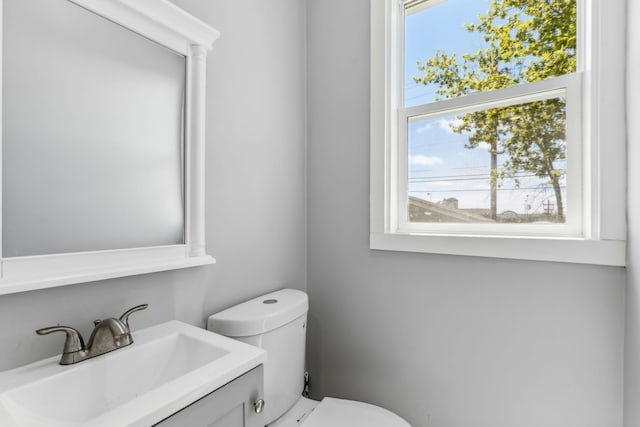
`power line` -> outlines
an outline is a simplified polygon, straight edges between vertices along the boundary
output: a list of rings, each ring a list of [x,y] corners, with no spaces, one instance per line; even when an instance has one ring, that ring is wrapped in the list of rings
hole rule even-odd
[[[459,189],[437,190],[410,190],[407,192],[412,193],[450,193],[473,192],[488,192],[491,190],[487,188],[488,189]],[[516,191],[533,190],[540,190],[544,188],[538,187],[518,187],[516,188],[497,188],[496,191],[511,191],[518,190]],[[566,189],[566,186],[560,186],[561,189]],[[545,189],[551,189],[551,186]]]
[[[480,173],[476,174],[464,174],[444,176],[417,176],[409,177],[408,180],[410,182],[432,182],[453,181],[476,180],[486,180],[491,178],[491,175],[486,173]],[[509,179],[516,179],[534,177],[541,177],[535,174],[515,174],[517,175],[502,177],[497,177],[502,180]],[[556,169],[557,171],[562,172],[561,170]]]

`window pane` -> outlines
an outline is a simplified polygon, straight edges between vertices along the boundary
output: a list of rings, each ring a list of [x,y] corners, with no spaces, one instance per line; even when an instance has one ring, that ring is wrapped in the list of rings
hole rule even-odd
[[[460,96],[473,92],[494,90],[576,72],[576,0],[546,0],[522,2],[516,6],[505,0],[430,0],[419,3],[409,2],[405,11],[404,74],[404,106],[407,107]]]
[[[442,114],[410,119],[408,125],[408,220],[415,223],[424,222],[474,223],[492,222],[503,223],[564,223],[566,216],[566,142],[565,138],[566,104],[564,96],[537,101],[457,114]]]

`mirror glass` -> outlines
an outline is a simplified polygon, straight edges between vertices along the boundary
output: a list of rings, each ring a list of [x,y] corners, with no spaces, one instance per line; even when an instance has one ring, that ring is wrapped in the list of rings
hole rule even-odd
[[[10,257],[169,245],[184,243],[184,162],[183,149],[186,61],[184,57],[66,0],[4,0],[3,20],[2,207],[2,257]]]

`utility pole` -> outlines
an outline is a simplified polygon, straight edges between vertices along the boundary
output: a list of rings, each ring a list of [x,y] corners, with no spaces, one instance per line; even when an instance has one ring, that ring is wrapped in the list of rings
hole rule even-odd
[[[553,208],[554,210],[555,204],[548,200],[543,203],[543,204],[545,212],[547,216],[551,216],[551,215]]]

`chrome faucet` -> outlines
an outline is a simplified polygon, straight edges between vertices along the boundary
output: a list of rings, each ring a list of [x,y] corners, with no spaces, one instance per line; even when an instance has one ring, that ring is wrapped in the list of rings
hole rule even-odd
[[[114,318],[110,318],[94,321],[94,329],[86,346],[80,332],[71,327],[65,326],[58,326],[48,327],[36,330],[36,334],[43,335],[55,332],[66,332],[66,338],[62,354],[59,364],[64,365],[73,364],[129,345],[133,343],[130,327],[128,321],[129,316],[134,312],[148,308],[148,304],[142,304],[128,310],[118,319]]]

